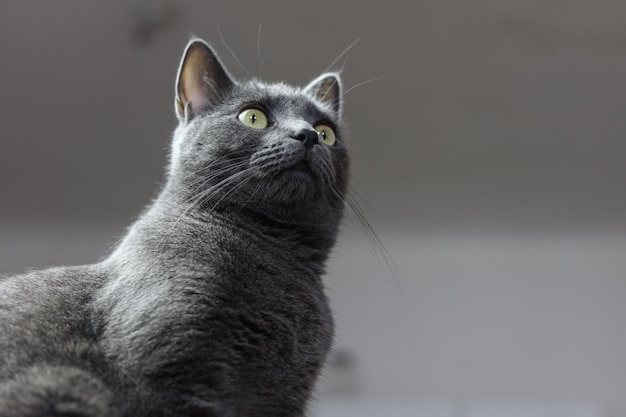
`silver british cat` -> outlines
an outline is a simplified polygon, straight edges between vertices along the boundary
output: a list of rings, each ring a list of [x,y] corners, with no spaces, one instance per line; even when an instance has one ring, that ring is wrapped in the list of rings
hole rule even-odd
[[[321,278],[343,214],[348,175],[349,159],[341,129],[341,82],[337,73],[325,73],[303,88],[254,80],[239,82],[231,77],[207,43],[195,38],[186,46],[176,80],[175,111],[180,123],[174,133],[164,187],[109,256],[97,264],[49,269],[0,278],[0,417],[82,416],[175,417],[190,416],[237,417],[303,417],[310,395],[333,339],[333,321]]]

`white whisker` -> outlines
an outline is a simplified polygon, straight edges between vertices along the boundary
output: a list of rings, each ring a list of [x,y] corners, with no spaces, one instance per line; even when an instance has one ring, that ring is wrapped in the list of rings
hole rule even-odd
[[[265,59],[264,57],[262,61],[261,58],[261,32],[262,26],[263,25],[259,24],[258,36],[257,47],[257,54],[259,69],[259,78],[262,78],[263,70],[263,64]]]
[[[330,189],[345,203],[346,207],[350,210],[349,213],[353,214],[353,218],[359,226],[367,238],[380,264],[384,264],[389,273],[394,286],[401,297],[405,305],[410,308],[408,301],[405,296],[399,279],[399,275],[393,258],[383,242],[371,225],[359,204],[358,199],[359,199],[369,206],[362,196],[359,195],[353,187],[349,187],[349,194],[343,195],[333,188]]]
[[[232,50],[228,45],[225,40],[220,30],[219,26],[216,26],[218,34],[223,44],[231,55],[236,61],[243,70],[249,75],[250,73]]]
[[[183,204],[188,204],[188,207],[183,209],[183,211],[170,226],[157,246],[161,247],[168,235],[174,230],[181,220],[190,214],[195,209],[203,205],[226,187],[235,181],[241,176],[246,174],[250,174],[250,169],[244,169],[246,170],[239,171],[224,179],[201,193],[186,200]]]
[[[363,81],[351,87],[345,91],[343,92],[342,97],[349,93],[351,91],[361,86],[369,83],[386,79],[388,77],[376,77],[378,78],[374,78]]]
[[[323,72],[328,72],[336,63],[339,59],[350,51],[360,40],[360,38],[357,38],[334,59]]]

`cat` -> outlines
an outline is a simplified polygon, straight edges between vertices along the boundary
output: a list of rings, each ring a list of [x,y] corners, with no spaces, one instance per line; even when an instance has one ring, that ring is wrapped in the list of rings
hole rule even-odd
[[[174,132],[165,181],[160,192],[107,257],[96,264],[34,271],[0,279],[0,416],[149,417],[303,417],[315,383],[333,340],[333,319],[321,279],[343,215],[350,160],[342,131],[342,84],[338,73],[324,73],[303,88],[255,80],[237,81],[228,72],[212,48],[202,39],[192,39],[185,48],[176,79],[175,110],[179,123]]]

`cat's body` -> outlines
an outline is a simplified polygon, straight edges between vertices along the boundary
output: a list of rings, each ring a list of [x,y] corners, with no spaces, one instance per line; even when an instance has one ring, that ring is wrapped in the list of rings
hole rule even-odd
[[[255,82],[237,83],[230,78],[208,46],[198,39],[189,44],[178,72],[176,109],[181,123],[175,132],[166,186],[109,257],[98,264],[46,270],[0,279],[0,416],[130,416],[301,417],[332,341],[333,323],[321,280],[326,259],[334,242],[342,213],[348,166],[347,153],[338,133],[341,91],[337,75],[325,74],[304,89]]]

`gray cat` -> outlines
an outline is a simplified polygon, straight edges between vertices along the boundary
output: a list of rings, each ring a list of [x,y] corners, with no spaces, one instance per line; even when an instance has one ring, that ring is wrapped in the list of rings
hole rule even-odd
[[[177,74],[175,108],[180,123],[174,134],[166,182],[160,194],[132,226],[110,256],[98,264],[48,269],[0,279],[0,416],[134,416],[303,417],[313,386],[332,343],[333,322],[321,279],[343,213],[348,174],[348,156],[341,133],[341,83],[337,74],[325,73],[303,89],[280,84],[233,81],[207,43],[195,38],[186,48]]]

